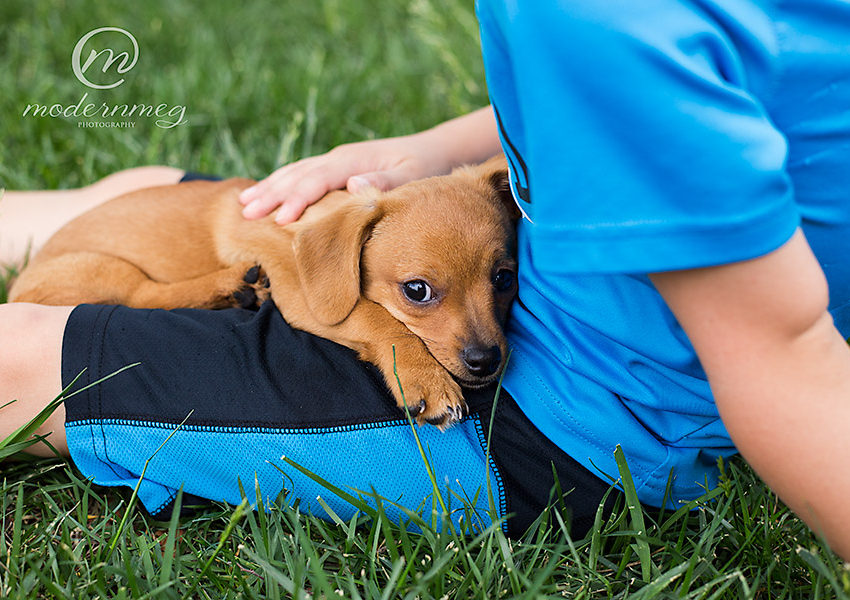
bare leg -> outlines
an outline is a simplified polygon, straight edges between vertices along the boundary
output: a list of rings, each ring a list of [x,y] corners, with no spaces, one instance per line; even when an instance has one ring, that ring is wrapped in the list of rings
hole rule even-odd
[[[182,178],[184,171],[173,167],[150,166],[129,169],[117,172],[86,187],[67,190],[45,191],[8,191],[0,197],[0,265],[20,265],[29,249],[34,252],[56,231],[74,218],[105,201],[131,191],[142,188],[176,183]]]
[[[53,307],[21,303],[0,305],[0,340],[5,341],[0,346],[0,407],[12,400],[18,400],[0,410],[0,440],[4,438],[38,414],[61,390],[61,351],[65,325],[73,307]],[[68,451],[64,427],[65,411],[61,404],[38,432],[43,435],[51,432],[47,440],[62,454],[68,456]],[[51,450],[42,443],[29,447],[28,452],[42,456],[53,456]]]
[[[16,401],[0,410],[0,440],[31,419],[61,391],[61,351],[65,325],[73,307],[20,304],[0,304],[0,390],[0,406]],[[83,188],[53,191],[7,192],[0,197],[0,264],[21,264],[28,250],[35,251],[57,230],[82,213],[114,197],[140,188],[177,183],[185,172],[179,169],[155,166],[135,168],[121,171]],[[61,453],[67,456],[68,452],[64,428],[65,410],[61,405],[38,431],[42,435],[52,432],[47,440]],[[51,456],[51,450],[42,443],[28,449],[32,454]]]

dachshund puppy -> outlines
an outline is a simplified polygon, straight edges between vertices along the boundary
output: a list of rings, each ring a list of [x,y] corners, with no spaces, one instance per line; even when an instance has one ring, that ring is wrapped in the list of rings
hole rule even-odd
[[[118,304],[141,308],[218,308],[251,305],[270,297],[289,325],[349,347],[380,369],[400,408],[406,405],[418,422],[447,427],[464,417],[466,409],[460,386],[477,387],[493,383],[504,363],[507,345],[501,328],[516,290],[516,262],[513,256],[515,221],[520,215],[510,195],[504,157],[496,157],[480,166],[458,168],[450,175],[415,181],[385,193],[373,189],[356,195],[334,191],[306,210],[299,221],[280,227],[271,216],[254,222],[242,218],[237,197],[253,180],[197,181],[140,190],[115,198],[73,220],[53,236],[24,269],[10,291],[10,301],[60,305],[87,303]]]

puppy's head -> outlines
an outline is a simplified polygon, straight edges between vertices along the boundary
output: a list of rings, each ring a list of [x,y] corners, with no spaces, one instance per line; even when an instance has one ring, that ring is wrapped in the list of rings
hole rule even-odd
[[[462,385],[473,388],[495,381],[506,357],[506,344],[502,328],[516,290],[516,262],[514,255],[514,222],[520,215],[510,195],[504,158],[498,156],[480,166],[458,169],[450,175],[417,181],[371,197],[356,197],[322,221],[323,234],[311,227],[303,237],[318,240],[310,245],[296,242],[296,258],[313,314],[326,324],[337,323],[348,315],[361,295],[381,305],[423,341],[431,353]],[[301,261],[313,263],[313,276],[306,276]]]

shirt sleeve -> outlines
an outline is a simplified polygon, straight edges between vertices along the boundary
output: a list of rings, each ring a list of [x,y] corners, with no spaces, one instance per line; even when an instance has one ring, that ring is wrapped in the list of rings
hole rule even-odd
[[[654,272],[728,263],[764,255],[785,243],[801,222],[786,169],[787,143],[748,84],[757,66],[769,79],[770,40],[758,40],[758,27],[746,38],[729,35],[732,28],[745,29],[747,24],[724,22],[684,1],[612,2],[573,0],[567,3],[520,3],[497,19],[504,51],[515,90],[511,96],[498,92],[507,82],[489,82],[496,111],[506,102],[512,123],[500,123],[506,149],[517,153],[526,171],[512,178],[525,184],[520,203],[530,221],[522,224],[533,245],[536,268],[559,273]]]

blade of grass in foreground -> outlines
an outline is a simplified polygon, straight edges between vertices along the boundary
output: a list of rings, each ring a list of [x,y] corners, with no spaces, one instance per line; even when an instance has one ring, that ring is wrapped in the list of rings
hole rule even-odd
[[[413,422],[397,370],[395,345],[393,344],[392,348],[393,354],[393,372],[400,390],[404,405],[404,411],[407,419],[412,431],[421,457],[433,489],[434,499],[439,503],[442,510],[442,514],[449,518],[450,514],[445,501],[441,493],[431,464],[427,457],[415,426]],[[432,527],[436,528],[436,509],[432,513]],[[451,518],[446,519],[451,526]]]
[[[177,425],[149,457],[145,461],[142,471],[134,488],[126,509],[111,542],[106,557],[107,561],[114,551],[129,518],[138,495],[141,484],[144,479],[148,466],[153,459],[166,444],[170,440],[192,415],[194,411],[193,408],[187,415],[180,424]]]
[[[69,385],[53,400],[49,403],[31,420],[21,426],[11,434],[0,442],[0,461],[40,441],[44,441],[46,436],[33,437],[36,432],[65,400],[113,377],[126,370],[136,366],[141,363],[132,363],[84,387],[74,391],[70,391],[86,370],[81,371]],[[5,404],[1,409],[10,404]]]
[[[338,487],[286,456],[282,456],[281,459],[294,468],[326,489],[327,489],[373,519],[377,517],[377,511],[370,507],[366,502],[362,501]],[[271,463],[273,467],[282,473],[285,474],[279,467]]]
[[[494,397],[489,422],[486,448],[485,455],[485,465],[487,489],[489,508],[491,515],[491,519],[494,523],[499,519],[498,511],[495,502],[492,485],[490,469],[491,465],[490,442],[492,435],[495,418],[496,409],[501,391],[503,382],[512,353],[512,349],[510,349],[507,356],[499,378]]]
[[[232,513],[229,521],[224,530],[220,536],[219,541],[215,549],[206,562],[197,576],[194,583],[184,595],[184,597],[191,597],[200,584],[201,580],[208,571],[214,561],[224,548],[225,544],[232,534],[234,529],[238,523],[245,515],[250,508],[247,498],[243,498],[242,502],[236,507]],[[129,513],[129,504],[128,509],[125,514]]]
[[[635,549],[640,559],[642,578],[645,583],[649,583],[651,576],[651,558],[649,545],[645,538],[646,534],[646,529],[642,510],[630,472],[621,446],[617,444],[614,454],[620,472],[622,484],[628,507],[629,512],[632,518],[632,525],[635,531]]]

